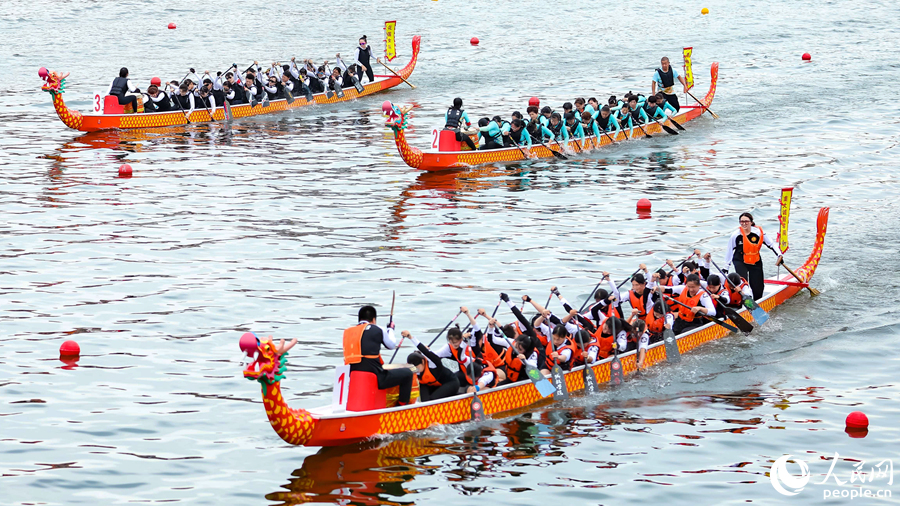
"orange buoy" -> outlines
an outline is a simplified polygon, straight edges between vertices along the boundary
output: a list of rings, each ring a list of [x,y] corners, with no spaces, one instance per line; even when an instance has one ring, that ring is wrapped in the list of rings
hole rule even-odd
[[[472,37],[470,40],[471,45],[478,45],[480,41],[479,40],[477,37]]]
[[[703,15],[707,15],[709,13],[709,9],[704,7],[704,8],[701,9],[701,14]]]
[[[80,355],[80,347],[77,342],[70,340],[63,342],[59,350],[61,357],[72,357]]]
[[[169,23],[168,25],[168,29],[176,29],[176,24],[174,23]]]
[[[802,60],[805,61],[810,61],[811,59],[811,54],[809,53],[804,53],[802,56]]]
[[[132,176],[132,167],[128,164],[122,164],[118,169],[118,173],[119,177],[123,177],[127,178]]]

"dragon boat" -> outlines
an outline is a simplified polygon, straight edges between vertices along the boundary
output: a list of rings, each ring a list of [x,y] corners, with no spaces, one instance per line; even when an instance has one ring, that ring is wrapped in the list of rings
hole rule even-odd
[[[178,126],[189,123],[201,123],[225,120],[225,110],[219,106],[212,116],[206,108],[195,109],[187,119],[183,111],[179,110],[164,112],[121,114],[86,114],[67,108],[62,96],[65,90],[65,83],[68,73],[46,72],[42,69],[41,76],[44,80],[42,90],[50,93],[58,116],[63,123],[70,128],[86,132],[114,129],[139,129]],[[420,36],[414,36],[412,40],[413,55],[409,63],[397,72],[400,77],[393,75],[376,75],[375,81],[365,84],[361,93],[354,87],[343,89],[343,96],[332,95],[329,99],[325,93],[314,94],[312,102],[301,96],[295,97],[292,103],[288,104],[286,99],[271,100],[268,106],[244,104],[231,106],[232,118],[240,118],[273,113],[318,104],[330,104],[347,101],[381,92],[399,85],[411,75],[416,65],[420,46]]]
[[[460,394],[449,398],[363,411],[349,411],[329,405],[309,410],[290,408],[283,398],[280,386],[286,368],[287,354],[278,354],[272,339],[261,340],[249,332],[241,337],[241,348],[252,360],[243,370],[244,377],[260,382],[265,411],[274,430],[286,443],[309,446],[338,446],[410,431],[426,429],[432,426],[472,421],[473,394]],[[766,278],[764,296],[756,302],[768,313],[808,286],[821,258],[830,210],[826,207],[819,210],[817,221],[817,233],[812,251],[805,263],[794,271],[798,278],[788,274]],[[531,381],[520,382],[482,390],[478,394],[485,415],[495,418],[514,415],[554,402],[553,394],[544,398]],[[709,341],[720,339],[730,334],[728,329],[711,322],[675,338],[679,356]],[[665,342],[650,345],[645,357],[645,368],[676,358],[667,356]],[[563,377],[569,393],[585,390],[583,365],[566,372]],[[610,383],[613,356],[590,365],[599,384]],[[636,351],[618,355],[625,376],[636,372]],[[748,321],[754,321],[751,312],[742,307],[738,313]],[[413,399],[418,394],[414,382]],[[245,339],[248,335],[252,337],[250,345]]]
[[[459,150],[460,143],[455,140],[455,133],[448,130],[433,130],[432,150],[426,151],[410,146],[406,139],[405,132],[409,125],[408,111],[395,110],[396,117],[391,118],[386,125],[393,130],[396,145],[405,163],[411,167],[427,171],[435,171],[473,166],[482,164],[512,162],[534,159],[550,158],[556,156],[548,146],[557,148],[569,153],[580,153],[593,151],[601,147],[631,139],[664,132],[661,126],[658,122],[652,122],[642,125],[643,129],[637,126],[609,133],[600,137],[588,136],[583,141],[571,139],[567,142],[538,145],[486,150]],[[716,91],[719,64],[716,62],[711,65],[711,81],[709,90],[699,103],[682,106],[679,112],[671,117],[680,124],[690,121],[701,116],[711,105]]]

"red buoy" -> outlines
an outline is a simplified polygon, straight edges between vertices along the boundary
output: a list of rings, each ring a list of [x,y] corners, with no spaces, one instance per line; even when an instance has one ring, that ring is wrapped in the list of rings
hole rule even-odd
[[[865,429],[868,427],[869,423],[867,416],[862,412],[858,411],[854,411],[849,414],[846,419],[846,428]]]
[[[640,211],[650,211],[652,205],[650,200],[646,198],[641,198],[637,203],[637,210]]]
[[[528,105],[531,106],[538,107],[540,106],[540,102],[539,98],[535,97],[531,97],[529,100]]]
[[[478,45],[480,41],[479,40],[477,37],[472,37],[470,40],[471,45]]]
[[[59,351],[61,357],[71,357],[80,355],[80,347],[77,342],[70,340],[63,342]]]
[[[804,53],[802,56],[802,60],[805,61],[810,61],[811,59],[811,54],[809,53]]]
[[[132,167],[128,164],[122,164],[118,169],[118,175],[121,177],[131,177],[132,175]]]
[[[176,24],[174,23],[169,23],[168,25],[168,29],[176,29]]]

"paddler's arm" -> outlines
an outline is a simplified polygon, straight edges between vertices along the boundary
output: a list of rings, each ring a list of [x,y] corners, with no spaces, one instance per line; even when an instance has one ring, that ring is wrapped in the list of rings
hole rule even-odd
[[[428,359],[430,368],[439,370],[444,369],[444,367],[439,357],[432,352],[425,344],[419,341],[407,331],[403,331],[403,335],[408,337],[413,343],[416,348]]]
[[[385,347],[392,350],[396,348],[399,343],[395,341],[394,334],[394,325],[392,322],[387,328],[381,327],[377,327],[382,330],[382,342]]]
[[[705,291],[700,298],[700,303],[705,310],[705,314],[711,317],[716,316],[716,312],[715,307],[712,300]]]

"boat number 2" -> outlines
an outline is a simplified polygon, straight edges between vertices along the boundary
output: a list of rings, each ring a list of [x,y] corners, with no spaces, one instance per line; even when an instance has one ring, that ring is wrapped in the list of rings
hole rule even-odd
[[[350,365],[343,365],[335,369],[335,378],[332,402],[334,409],[346,409],[347,398],[349,393],[350,373]]]
[[[435,127],[432,131],[432,148],[437,150],[438,146],[439,130]]]

